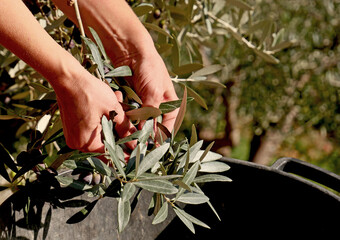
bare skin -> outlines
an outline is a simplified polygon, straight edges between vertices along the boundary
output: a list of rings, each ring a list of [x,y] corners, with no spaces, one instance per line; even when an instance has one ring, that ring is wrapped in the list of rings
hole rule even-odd
[[[21,0],[0,0],[0,44],[7,48],[45,77],[55,90],[61,114],[66,141],[69,147],[87,152],[104,152],[104,146],[101,139],[101,117],[104,115],[108,117],[110,111],[114,110],[119,114],[113,119],[116,123],[116,130],[121,138],[127,136],[136,130],[125,114],[119,102],[122,98],[119,93],[115,93],[104,83],[90,74],[79,64],[75,58],[62,48],[46,33],[26,7]],[[129,65],[133,72],[133,77],[129,80],[134,89],[141,98],[144,106],[151,106],[158,107],[161,102],[178,99],[164,63],[155,48],[151,37],[130,8],[124,0],[78,0],[81,15],[85,29],[94,28],[102,40],[104,47],[114,66]],[[72,20],[76,22],[74,8],[67,5],[67,0],[54,0],[55,4]],[[175,111],[164,116],[163,123],[171,132],[178,112]],[[134,148],[136,142],[130,142],[127,147]]]

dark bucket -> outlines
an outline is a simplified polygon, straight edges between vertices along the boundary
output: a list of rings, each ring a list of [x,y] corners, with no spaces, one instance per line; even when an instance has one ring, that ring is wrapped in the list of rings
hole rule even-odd
[[[116,213],[117,209],[115,199],[102,199],[85,220],[77,224],[72,225],[66,224],[66,220],[80,209],[69,210],[57,209],[53,210],[52,218],[47,236],[42,229],[31,230],[17,227],[16,236],[20,239],[30,239],[101,240],[125,240],[210,239],[278,239],[285,237],[291,239],[330,239],[339,235],[340,198],[334,191],[340,191],[340,176],[310,164],[294,159],[287,158],[279,159],[272,167],[268,167],[240,160],[221,158],[232,168],[224,174],[233,180],[232,182],[214,183],[205,184],[202,188],[222,220],[220,222],[207,204],[185,207],[186,211],[209,225],[211,230],[196,226],[196,234],[192,234],[180,220],[172,212],[167,221],[157,225],[152,225],[153,216],[147,216],[147,209],[152,195],[145,192],[131,216],[128,226],[120,235],[117,230]],[[46,218],[49,208],[46,204],[43,209],[41,222],[46,222]],[[0,227],[2,221],[1,217],[8,209],[0,210]],[[16,220],[23,217],[16,214]]]
[[[268,167],[240,160],[223,158],[222,161],[226,162],[232,168],[224,174],[234,181],[230,183],[209,183],[202,188],[221,217],[220,222],[208,206],[187,206],[185,210],[201,220],[209,224],[210,230],[197,226],[195,236],[176,217],[159,236],[157,240],[174,239],[276,239],[283,237],[289,237],[289,239],[306,239],[318,236],[324,239],[329,239],[339,235],[340,223],[340,197],[328,188],[340,191],[340,176],[305,162],[296,159],[288,158],[279,159],[272,167]],[[327,189],[319,184],[326,185]]]

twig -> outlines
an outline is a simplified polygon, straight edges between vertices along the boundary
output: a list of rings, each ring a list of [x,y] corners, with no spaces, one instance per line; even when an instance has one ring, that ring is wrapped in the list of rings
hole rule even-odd
[[[78,22],[81,35],[81,36],[85,37],[85,33],[83,25],[81,18],[79,9],[78,2],[77,0],[73,0],[76,16]]]

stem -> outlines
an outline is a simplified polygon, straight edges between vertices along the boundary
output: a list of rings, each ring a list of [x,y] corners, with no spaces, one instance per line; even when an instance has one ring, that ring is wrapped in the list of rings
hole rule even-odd
[[[74,0],[74,6],[77,20],[79,24],[79,26],[80,32],[83,37],[85,37],[85,33],[83,25],[81,18],[79,9],[78,2],[77,0]]]

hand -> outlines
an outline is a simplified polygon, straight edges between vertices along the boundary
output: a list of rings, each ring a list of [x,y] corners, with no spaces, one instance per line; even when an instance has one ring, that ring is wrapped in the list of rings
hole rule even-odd
[[[85,71],[83,71],[81,75],[69,80],[75,83],[71,86],[62,90],[56,91],[57,97],[64,129],[64,133],[66,140],[68,146],[73,149],[78,149],[85,152],[104,152],[104,146],[101,137],[101,119],[104,114],[109,120],[109,113],[113,110],[117,112],[117,116],[113,119],[116,123],[116,131],[120,137],[125,137],[136,131],[135,128],[126,116],[119,102],[122,101],[122,94],[119,92],[113,92],[109,86]],[[136,142],[130,142],[126,145],[132,150],[135,146]]]
[[[148,106],[157,107],[163,102],[169,101],[178,100],[173,84],[170,78],[165,65],[163,61],[156,51],[156,53],[148,56],[135,54],[131,59],[127,59],[119,63],[115,63],[115,65],[129,65],[132,70],[133,74],[132,78],[128,79],[130,84],[136,92],[143,102],[143,106]],[[171,132],[173,129],[178,110],[176,110],[169,113],[164,114],[162,124]]]

